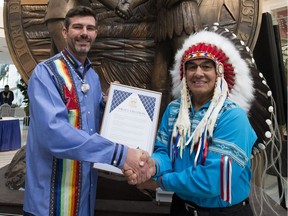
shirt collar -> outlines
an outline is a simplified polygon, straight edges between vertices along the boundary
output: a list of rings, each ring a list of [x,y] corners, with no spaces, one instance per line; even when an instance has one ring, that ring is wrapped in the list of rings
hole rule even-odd
[[[76,59],[73,55],[68,49],[64,48],[63,53],[63,54],[65,57],[69,62],[76,70],[82,66],[82,63]],[[92,66],[91,62],[87,57],[84,64],[85,71],[88,71],[91,67]]]

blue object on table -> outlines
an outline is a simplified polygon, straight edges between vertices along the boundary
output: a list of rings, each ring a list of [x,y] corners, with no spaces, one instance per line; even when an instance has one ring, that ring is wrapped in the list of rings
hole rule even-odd
[[[4,118],[0,120],[0,151],[4,151],[15,150],[21,148],[21,135],[20,128],[19,119],[9,118]]]

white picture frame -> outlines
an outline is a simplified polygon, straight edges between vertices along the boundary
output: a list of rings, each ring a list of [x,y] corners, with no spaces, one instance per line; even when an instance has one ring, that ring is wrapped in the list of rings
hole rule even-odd
[[[162,93],[154,91],[113,83],[110,86],[109,94],[106,105],[102,123],[100,133],[100,135],[114,142],[126,145],[131,148],[140,149],[147,151],[151,155],[153,151],[156,135],[160,110]],[[111,165],[98,163],[94,163],[94,168],[115,173],[122,174],[121,170]]]

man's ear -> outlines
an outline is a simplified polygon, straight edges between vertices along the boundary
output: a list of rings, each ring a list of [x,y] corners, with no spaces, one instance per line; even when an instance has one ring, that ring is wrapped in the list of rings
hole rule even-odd
[[[63,26],[62,30],[62,34],[64,39],[66,40],[67,39],[67,35],[68,31],[65,26],[64,28]]]

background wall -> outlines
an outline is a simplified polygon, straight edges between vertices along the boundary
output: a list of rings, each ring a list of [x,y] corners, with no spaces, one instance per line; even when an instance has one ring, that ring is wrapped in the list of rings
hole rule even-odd
[[[5,38],[3,20],[3,6],[4,0],[0,0],[0,91],[4,90],[4,85],[9,84],[15,95],[16,96],[14,102],[15,103],[20,106],[23,100],[21,92],[17,88],[17,83],[19,83],[21,77],[17,71],[16,67],[14,66],[13,61],[10,56],[7,46]],[[288,59],[288,47],[287,22],[288,24],[287,11],[288,4],[287,0],[263,0],[262,9],[262,13],[268,12],[272,14],[273,18],[273,22],[276,26],[278,23],[282,30],[282,41],[283,57],[284,63],[287,70]],[[1,76],[1,65],[8,64],[9,66],[9,71],[5,75]],[[281,15],[283,17],[278,17]]]

